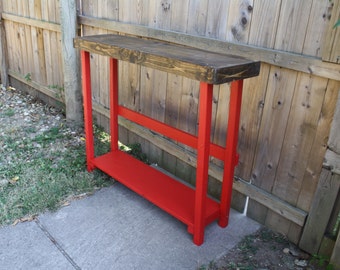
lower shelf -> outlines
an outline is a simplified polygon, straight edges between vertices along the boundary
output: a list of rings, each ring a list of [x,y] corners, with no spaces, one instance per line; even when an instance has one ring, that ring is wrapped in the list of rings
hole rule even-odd
[[[97,168],[108,174],[116,180],[178,219],[188,225],[188,231],[192,233],[194,218],[195,190],[151,167],[146,164],[119,150],[97,157],[93,161],[93,165]],[[207,197],[205,220],[206,225],[219,218],[219,204],[215,201]]]

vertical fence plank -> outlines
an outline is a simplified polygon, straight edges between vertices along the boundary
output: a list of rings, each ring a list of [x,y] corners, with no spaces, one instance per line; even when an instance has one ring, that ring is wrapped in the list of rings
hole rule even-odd
[[[338,0],[333,0],[331,4],[333,5],[332,10],[331,16],[327,31],[326,36],[323,42],[322,56],[322,60],[336,63],[340,63],[340,45],[339,47],[340,39],[340,27],[335,28],[333,27],[339,18],[340,16],[340,1]]]
[[[277,49],[299,53],[301,53],[303,48],[303,44],[307,28],[311,6],[312,0],[297,1],[293,0],[283,0],[281,6],[280,15],[279,19],[274,48]]]
[[[279,13],[281,5],[281,0],[271,1],[273,0],[254,0],[254,6],[248,6],[248,10],[250,7],[252,14],[252,19],[250,27],[249,38],[249,44],[266,47],[269,48],[273,48],[275,40],[276,34],[276,30],[278,25]]]
[[[333,251],[330,261],[331,265],[332,263],[336,268],[334,269],[340,269],[340,255],[339,257],[340,251],[340,234],[339,232],[337,238]],[[338,180],[340,183],[340,177],[338,174]]]
[[[299,73],[291,108],[284,140],[274,184],[272,191],[275,195],[293,205],[297,204],[298,197],[301,192],[303,181],[303,177],[307,167],[307,161],[313,151],[312,147],[315,136],[327,85],[327,80],[323,78],[315,77],[305,74]],[[289,223],[282,222],[277,228],[288,226]],[[297,232],[291,231],[292,236],[300,236]],[[297,242],[298,238],[290,238],[293,242]],[[268,217],[266,222],[270,223],[271,217]],[[320,163],[318,167],[323,166]]]
[[[314,199],[301,238],[299,245],[299,247],[308,252],[312,254],[317,254],[331,214],[333,207],[335,201],[339,192],[340,184],[340,176],[332,173],[330,170],[323,169],[321,174],[320,179]]]
[[[249,6],[253,7],[253,0],[232,0],[230,2],[228,18],[228,23],[227,40],[234,42],[241,42],[246,43],[248,42],[251,18],[252,18],[252,9],[249,9]]]
[[[311,12],[309,16],[311,18],[308,22],[307,28],[306,35],[303,46],[303,54],[312,56],[321,57],[322,55],[322,47],[325,40],[327,31],[326,31],[329,24],[328,14],[328,10],[329,10],[332,3],[329,1],[313,1],[311,9]]]
[[[267,85],[268,90],[264,101],[264,109],[258,136],[256,151],[251,177],[251,182],[255,185],[266,191],[271,192],[276,174],[285,133],[291,102],[293,97],[296,79],[296,72],[290,70],[277,67],[271,67],[269,75],[268,86]],[[266,219],[267,212],[267,208],[250,199],[248,209],[248,216],[264,224]]]
[[[306,169],[304,175],[302,179],[302,184],[301,191],[299,195],[298,200],[296,205],[302,210],[309,211],[309,209],[313,199],[317,184],[319,180],[322,167],[321,166],[324,160],[325,154],[328,147],[327,142],[330,135],[330,131],[332,124],[336,125],[337,123],[335,119],[333,119],[337,102],[337,99],[340,87],[340,82],[330,80],[328,81],[324,99],[322,103],[321,112],[317,122],[315,137],[311,147],[312,154],[307,158],[307,164]]]
[[[8,87],[9,86],[8,73],[8,63],[7,42],[5,28],[4,23],[1,17],[0,18],[0,48],[1,68],[1,82],[4,87]],[[0,1],[0,16],[2,15],[3,9],[3,3],[4,2]]]

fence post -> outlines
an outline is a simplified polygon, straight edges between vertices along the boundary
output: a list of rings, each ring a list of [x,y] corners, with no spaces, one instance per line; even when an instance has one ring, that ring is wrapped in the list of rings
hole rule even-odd
[[[2,14],[3,10],[2,1],[0,1],[0,47],[1,67],[1,81],[3,86],[7,88],[9,85],[8,73],[7,68],[8,70],[8,62],[7,47],[7,43],[6,38],[5,29],[2,18]]]
[[[66,118],[68,122],[77,125],[81,125],[83,120],[81,86],[80,79],[79,53],[73,46],[73,39],[77,34],[77,19],[76,0],[60,0],[61,33],[62,37],[62,56],[63,62],[64,84],[66,112]]]

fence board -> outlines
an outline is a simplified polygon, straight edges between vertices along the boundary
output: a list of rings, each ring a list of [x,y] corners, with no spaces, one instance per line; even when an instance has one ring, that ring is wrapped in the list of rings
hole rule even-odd
[[[8,70],[8,51],[6,35],[5,26],[3,23],[3,19],[0,17],[0,57],[1,65],[0,69],[1,75],[1,83],[6,89],[9,85]],[[3,11],[3,2],[0,2],[0,15],[1,17],[1,15]]]
[[[236,0],[234,1],[229,1],[228,27],[227,36],[227,40],[231,42],[238,42],[247,43],[248,41],[250,27],[249,26],[251,20],[252,10],[249,10],[248,6],[253,6],[253,0]]]
[[[267,92],[264,102],[264,110],[259,131],[253,170],[251,180],[253,184],[269,192],[271,192],[276,174],[283,142],[290,109],[290,106],[294,92],[296,81],[296,72],[281,68],[271,67],[267,88],[271,90]],[[267,212],[266,207],[250,200],[248,208],[249,208],[248,215],[256,220],[260,222],[265,223]]]
[[[340,39],[340,27],[335,28],[333,27],[339,18],[340,16],[340,2],[339,0],[335,0],[333,1],[332,1],[331,5],[333,5],[331,16],[327,31],[325,40],[323,46],[324,44],[322,55],[322,59],[326,61],[334,62],[339,64],[340,62],[340,45],[339,47]]]
[[[327,84],[327,80],[322,78],[308,76],[300,73],[298,76],[296,88],[292,102],[292,106],[288,120],[288,124],[284,140],[284,146],[282,150],[277,173],[275,179],[275,183],[273,187],[273,193],[282,198],[295,205],[301,188],[301,182],[308,158],[312,151],[311,147],[315,137],[315,132],[317,127],[326,90]]]
[[[315,77],[311,78],[301,73],[298,75],[296,88],[292,102],[292,106],[288,121],[287,129],[285,135],[283,146],[273,188],[273,194],[294,205],[296,205],[300,191],[301,193],[303,176],[305,172],[309,155],[311,155],[312,147],[315,136],[315,132],[320,115],[322,102],[324,98],[327,81],[326,79]],[[277,225],[285,228],[289,226],[287,222],[283,222]],[[268,215],[266,221],[269,225],[272,221],[268,220],[275,217]],[[290,238],[292,241],[296,242],[299,240]],[[294,232],[289,232],[295,235],[299,235]]]
[[[317,254],[320,245],[327,226],[328,221],[331,215],[332,210],[332,206],[333,206],[338,194],[340,186],[340,182],[339,175],[333,174],[330,170],[323,169],[321,175],[317,190],[310,211],[299,245],[303,249],[307,251],[312,254]]]
[[[309,211],[320,176],[321,170],[320,165],[323,162],[327,148],[328,148],[327,143],[329,136],[329,131],[331,127],[333,120],[334,112],[340,87],[340,83],[335,81],[328,81],[327,83],[325,95],[322,104],[320,115],[317,122],[314,140],[311,145],[312,152],[307,159],[307,164],[305,172],[301,182],[302,182],[301,192],[300,193],[297,202],[297,207],[306,211]]]
[[[282,1],[276,37],[275,44],[274,48],[276,49],[298,53],[302,53],[303,44],[305,36],[311,8],[312,0],[297,1],[293,0],[286,0]]]
[[[273,49],[276,35],[276,31],[278,23],[280,9],[281,5],[281,1],[263,0],[254,0],[254,4],[252,8],[252,19],[250,27],[249,40],[249,44]]]
[[[328,11],[331,5],[330,1],[313,1],[312,3],[311,12],[309,17],[314,19],[308,21],[306,35],[303,46],[303,51],[302,49],[303,54],[308,55],[315,56],[320,58],[322,55],[322,49],[323,43],[326,37],[326,30],[328,26],[329,22],[328,17]]]
[[[229,13],[229,2],[231,1],[223,0],[209,0],[208,4],[209,8],[207,12],[206,33],[205,36],[224,40],[226,39],[227,31],[227,24],[228,16],[225,15]]]
[[[330,261],[331,265],[332,263],[336,268],[334,269],[340,269],[340,255],[339,257],[340,251],[340,233],[339,233],[334,247],[333,252]],[[340,179],[337,180],[340,182]],[[340,178],[340,176],[337,177]]]
[[[299,54],[291,53],[279,50],[274,50],[261,47],[256,47],[249,45],[237,44],[204,37],[200,37],[179,32],[165,31],[158,29],[151,29],[144,26],[127,23],[118,22],[79,16],[79,23],[90,26],[100,27],[133,35],[142,36],[161,39],[167,41],[209,50],[222,53],[237,55],[250,59],[257,60],[273,65],[283,67],[334,80],[340,80],[340,65],[324,62],[317,58],[309,57]]]

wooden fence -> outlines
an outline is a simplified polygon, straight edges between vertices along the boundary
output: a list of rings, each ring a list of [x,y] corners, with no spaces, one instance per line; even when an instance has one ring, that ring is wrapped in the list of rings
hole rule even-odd
[[[339,256],[334,255],[340,247],[338,222],[339,218],[340,122],[340,104],[338,96],[340,85],[340,29],[332,28],[340,13],[340,0],[232,0],[185,0],[181,1],[161,0],[133,0],[97,1],[83,0],[77,1],[79,32],[84,35],[115,33],[156,38],[218,52],[240,55],[252,59],[262,61],[260,76],[245,81],[238,150],[240,154],[240,161],[236,171],[233,196],[233,207],[243,212],[245,208],[248,216],[284,234],[307,251],[314,254],[320,252],[332,257],[333,262],[340,265]],[[12,85],[36,89],[45,100],[64,102],[64,90],[69,81],[63,74],[68,57],[63,49],[63,36],[65,28],[61,19],[59,4],[65,1],[21,0],[2,0],[2,36],[7,36],[2,41],[2,81],[7,71]],[[128,63],[120,63],[120,103],[130,108],[194,134],[197,129],[198,82],[188,79]],[[189,149],[166,139],[126,120],[120,119],[120,140],[125,143],[140,142],[150,159],[169,171],[190,183],[194,183],[195,154]],[[91,59],[95,115],[98,123],[107,128],[108,106],[108,59],[93,55]],[[224,145],[228,97],[228,85],[214,87],[212,141]],[[222,168],[218,161],[212,159],[209,171],[211,194],[218,194]]]

